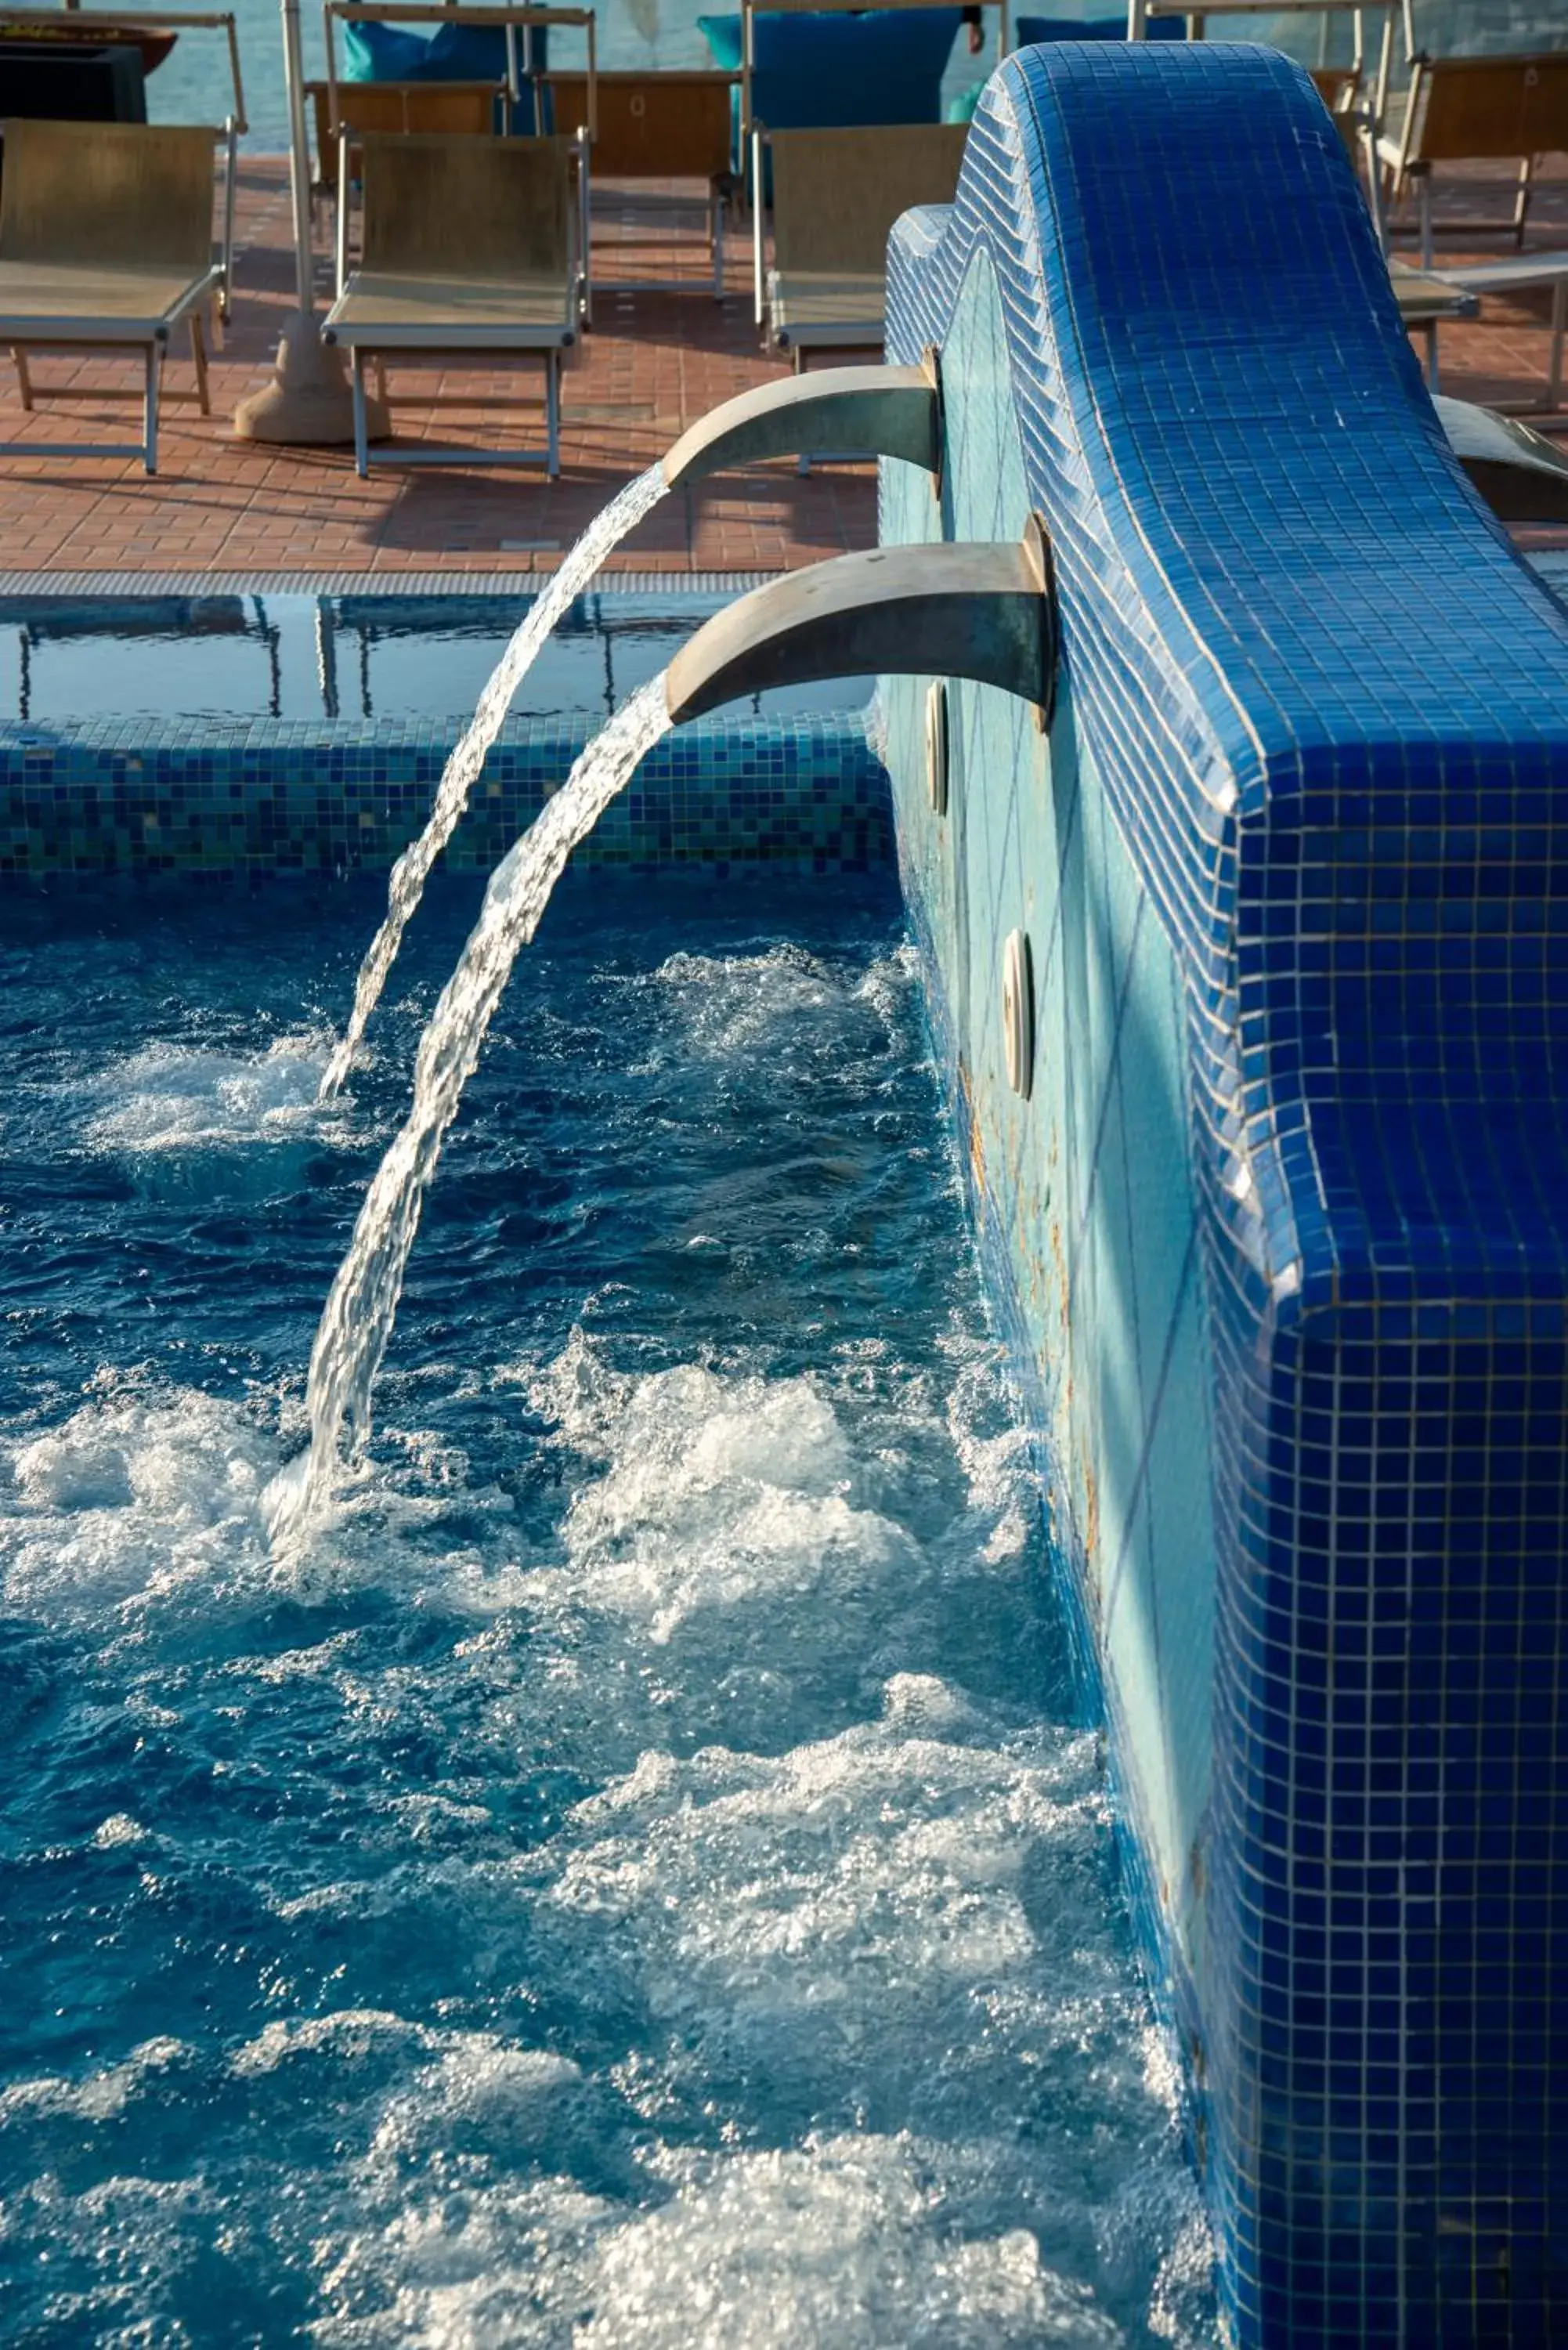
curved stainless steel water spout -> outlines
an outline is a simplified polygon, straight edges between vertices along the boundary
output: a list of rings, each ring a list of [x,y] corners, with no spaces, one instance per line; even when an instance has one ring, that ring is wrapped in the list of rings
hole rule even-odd
[[[739,599],[701,628],[673,660],[667,673],[666,695],[671,723],[680,723],[729,701],[773,687],[868,672],[962,677],[1002,687],[1033,704],[1048,720],[1054,691],[1057,629],[1047,544],[1042,525],[1033,522],[1022,544],[931,543],[845,556],[782,577]]]
[[[668,489],[729,467],[788,454],[821,457],[868,455],[898,457],[935,473],[940,470],[941,442],[940,391],[934,353],[919,366],[870,365],[826,369],[767,383],[721,405],[693,425],[671,448],[661,463]]]
[[[1546,437],[1509,416],[1471,403],[1437,395],[1433,402],[1449,444],[1474,487],[1499,517],[1506,521],[1546,523],[1568,520],[1568,458]]]

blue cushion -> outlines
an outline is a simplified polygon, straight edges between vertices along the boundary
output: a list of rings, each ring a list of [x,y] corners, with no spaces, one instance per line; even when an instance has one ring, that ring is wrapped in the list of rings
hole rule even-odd
[[[1073,40],[1126,40],[1127,17],[1122,16],[1089,19],[1020,16],[1014,28],[1016,46],[1022,47],[1049,42]],[[1148,40],[1185,40],[1187,28],[1185,17],[1158,17],[1147,20],[1146,36]]]
[[[771,130],[825,130],[850,129],[862,122],[940,122],[942,115],[942,79],[963,13],[959,8],[877,8],[863,16],[755,16],[751,112]],[[698,16],[697,23],[714,64],[724,73],[739,73],[741,65],[740,16]],[[741,92],[731,92],[730,118],[734,126],[734,169],[746,168],[740,151]]]
[[[394,25],[351,21],[344,26],[347,58],[344,78],[352,81],[399,81],[443,80],[502,82],[506,75],[506,37],[504,28],[443,24],[431,40]],[[548,28],[537,27],[533,32],[533,57],[536,68],[545,65]],[[520,30],[518,37],[521,55],[524,36]]]

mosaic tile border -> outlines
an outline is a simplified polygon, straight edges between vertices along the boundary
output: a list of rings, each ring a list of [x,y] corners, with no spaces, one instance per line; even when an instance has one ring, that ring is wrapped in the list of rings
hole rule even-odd
[[[0,889],[168,876],[245,879],[384,870],[423,825],[455,729],[432,723],[383,724],[371,735],[350,725],[265,721],[176,743],[156,724],[85,726],[73,735],[13,727],[0,734]],[[844,874],[889,868],[894,849],[887,774],[857,714],[768,721],[742,717],[706,719],[666,736],[576,853],[579,865],[648,874],[669,868]],[[444,861],[449,870],[488,870],[558,787],[594,729],[526,720],[508,726],[492,754]]]
[[[1029,495],[1053,537],[1071,721],[1098,775],[1145,932],[1158,928],[1178,971],[1186,1043],[1182,1116],[1210,1374],[1213,1496],[1212,1792],[1176,1887],[1202,1929],[1167,1951],[1194,1971],[1209,2184],[1231,2327],[1242,2350],[1552,2343],[1568,2303],[1568,1874],[1557,1869],[1568,1721],[1552,1693],[1568,1665],[1561,1564],[1568,1553],[1568,1145],[1561,1113],[1568,972],[1568,619],[1468,490],[1435,422],[1338,135],[1303,73],[1264,48],[1221,44],[1039,47],[1011,60],[987,87],[952,210],[905,215],[889,247],[888,358],[945,343],[965,279],[984,255],[1000,289],[999,399],[1014,410]],[[1134,1174],[1150,1140],[1147,1105],[1122,1069],[1127,974],[1090,972],[1074,1014],[1116,1027],[1105,1113]],[[986,969],[1006,878],[993,869],[990,900],[957,906],[954,993]],[[1179,1669],[1147,1694],[1172,1749],[1210,1731]],[[1106,1376],[1087,1411],[1128,1419],[1132,1457],[1153,1457],[1136,1385]],[[1027,1298],[1043,1236],[1008,1231],[1008,1277]],[[982,778],[989,822],[1029,786],[1018,771]],[[1093,1494],[1067,1544],[1081,1565],[1102,1543]],[[1067,1293],[1068,1344],[1094,1306],[1075,1281]],[[953,875],[939,863],[930,928],[942,930]],[[900,822],[919,791],[898,764]],[[1011,877],[1050,900],[1056,875]]]

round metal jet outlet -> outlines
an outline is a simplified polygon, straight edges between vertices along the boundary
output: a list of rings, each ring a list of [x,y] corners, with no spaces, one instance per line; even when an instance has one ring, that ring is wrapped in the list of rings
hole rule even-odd
[[[1032,950],[1027,934],[1017,928],[1009,934],[1003,951],[1002,1010],[1004,1050],[1008,1080],[1012,1090],[1027,1101],[1032,1092],[1034,1050],[1033,981]]]
[[[932,681],[927,694],[925,722],[927,777],[929,805],[936,816],[946,817],[949,809],[950,733],[948,687],[943,680]]]

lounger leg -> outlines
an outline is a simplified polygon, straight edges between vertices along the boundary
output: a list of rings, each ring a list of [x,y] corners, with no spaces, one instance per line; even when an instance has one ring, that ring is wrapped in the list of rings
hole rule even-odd
[[[1522,249],[1528,209],[1532,191],[1534,157],[1524,157],[1521,162],[1513,224],[1515,247]]]
[[[711,244],[712,276],[712,294],[715,301],[722,301],[724,286],[724,201],[722,192],[716,188],[711,192]]]
[[[755,322],[759,328],[763,327],[764,317],[764,289],[763,159],[760,134],[753,134],[753,300]]]
[[[190,315],[190,330],[192,356],[196,376],[199,410],[202,415],[211,415],[207,360],[202,316],[198,309]]]
[[[364,378],[364,356],[361,347],[355,343],[351,356],[351,376],[356,469],[360,478],[369,478],[368,426]]]
[[[26,352],[22,348],[12,346],[11,355],[16,372],[21,404],[25,411],[32,411],[34,404],[33,391]]]
[[[1425,331],[1427,352],[1426,363],[1427,387],[1429,393],[1436,395],[1439,389],[1438,353],[1438,330],[1437,319],[1427,321]]]
[[[1427,170],[1416,175],[1417,183],[1422,266],[1429,270],[1434,265],[1434,239],[1430,171]]]
[[[157,441],[161,369],[164,348],[162,340],[156,339],[148,346],[146,356],[144,409],[144,468],[148,476],[155,475],[157,471]]]
[[[1563,365],[1565,332],[1568,328],[1568,279],[1559,277],[1553,288],[1552,317],[1548,397],[1551,409],[1554,411],[1562,410],[1563,397]]]
[[[554,480],[559,475],[560,353],[555,349],[545,353],[546,397],[547,478]]]
[[[388,377],[387,363],[383,354],[377,354],[375,359],[377,397],[384,402],[388,398]]]

